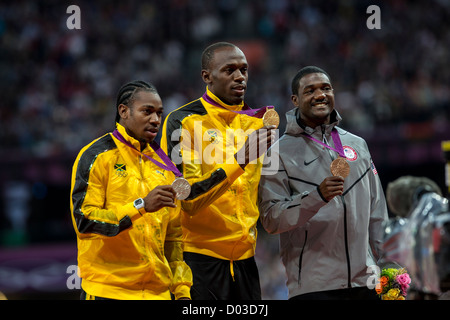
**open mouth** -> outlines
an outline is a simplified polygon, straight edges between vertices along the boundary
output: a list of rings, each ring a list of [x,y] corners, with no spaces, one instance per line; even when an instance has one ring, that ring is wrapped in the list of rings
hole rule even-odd
[[[314,102],[313,107],[321,108],[322,107],[326,107],[328,106],[328,102],[321,102],[319,103],[315,103]]]

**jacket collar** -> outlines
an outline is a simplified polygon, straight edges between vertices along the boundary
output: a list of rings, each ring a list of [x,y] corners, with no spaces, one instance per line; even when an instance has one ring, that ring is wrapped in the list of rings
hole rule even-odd
[[[309,127],[298,121],[299,117],[299,113],[298,108],[294,108],[287,112],[286,115],[287,123],[285,133],[291,135],[298,136],[304,132],[312,136],[316,132],[322,134],[322,132],[331,133],[331,130],[340,123],[342,119],[340,115],[335,108],[330,115],[331,120],[330,124],[323,125],[313,128]]]
[[[232,111],[240,111],[244,108],[244,104],[243,100],[239,105],[229,105],[225,103],[219,98],[210,91],[208,87],[206,87],[206,93],[211,100],[218,105],[212,104],[201,98],[203,104],[207,110],[208,114],[214,115],[220,119],[224,119],[219,122],[223,122],[222,125],[226,126],[232,123],[237,115],[238,114]]]
[[[209,97],[215,102],[224,108],[228,110],[235,111],[239,111],[243,108],[244,104],[244,101],[237,105],[229,105],[225,103],[219,98],[210,91],[208,87],[206,87],[206,92]]]
[[[128,134],[124,126],[123,126],[116,122],[116,127],[119,132],[124,138],[127,141],[132,144],[134,148],[135,148],[139,151],[146,152],[144,153],[149,153],[153,151],[151,147],[150,149],[148,142],[145,147],[144,150],[141,150],[140,143],[139,141]]]

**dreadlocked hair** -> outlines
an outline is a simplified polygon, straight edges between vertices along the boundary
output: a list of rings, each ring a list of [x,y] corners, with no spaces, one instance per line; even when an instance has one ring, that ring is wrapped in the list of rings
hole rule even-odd
[[[153,93],[158,94],[156,87],[151,84],[141,80],[136,80],[129,82],[121,87],[117,95],[116,106],[116,113],[115,122],[119,122],[120,116],[118,111],[118,107],[120,104],[129,105],[133,101],[135,94],[141,91],[149,91]]]

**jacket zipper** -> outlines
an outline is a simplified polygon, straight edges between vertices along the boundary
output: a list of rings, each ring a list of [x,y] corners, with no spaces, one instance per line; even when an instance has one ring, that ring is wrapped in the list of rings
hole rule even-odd
[[[139,162],[140,176],[142,182],[144,180],[144,176],[142,168],[142,155],[140,155],[139,160]]]
[[[344,233],[345,249],[347,265],[347,269],[348,279],[347,284],[348,288],[351,288],[351,269],[349,251],[348,241],[347,228],[347,215],[346,204],[344,196],[342,194],[341,199],[343,204],[344,212]]]
[[[340,196],[343,205],[344,213],[344,238],[345,250],[347,266],[347,284],[348,288],[351,288],[351,272],[350,257],[349,252],[347,224],[347,210],[344,195]],[[322,139],[325,140],[325,143],[328,144],[328,141],[326,140],[325,133],[325,125],[322,125]],[[333,157],[331,152],[329,152],[331,159],[334,160],[334,157]]]
[[[300,284],[301,278],[302,260],[303,255],[305,248],[307,240],[308,231],[306,229],[305,231],[305,235],[304,244],[303,244],[301,252],[299,258],[299,267],[298,280],[298,284]]]
[[[154,272],[155,263],[152,257],[152,255],[148,252],[152,249],[148,247],[151,242],[151,238],[150,233],[151,235],[150,221],[149,223],[144,216],[145,220],[144,245],[144,250],[143,255],[146,255],[143,257],[150,266],[147,273],[144,276],[141,285],[141,294],[143,299],[145,299],[145,295],[146,283],[150,279]],[[143,161],[142,154],[139,157],[139,168],[141,183],[144,181]]]

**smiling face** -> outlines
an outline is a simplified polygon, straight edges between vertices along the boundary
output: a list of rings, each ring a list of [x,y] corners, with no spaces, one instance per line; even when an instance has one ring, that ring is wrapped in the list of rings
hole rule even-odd
[[[157,134],[161,125],[163,109],[162,100],[158,94],[147,90],[140,90],[133,95],[133,97],[128,106],[123,104],[119,105],[118,109],[120,117],[121,117],[119,123],[124,126],[128,134],[140,142],[141,146],[141,150],[149,143],[153,141]]]
[[[291,99],[294,105],[299,108],[301,120],[307,125],[312,128],[324,124],[328,124],[330,120],[330,115],[334,108],[334,97],[333,90],[329,78],[323,73],[311,73],[304,76],[300,79],[297,93],[292,95]]]
[[[231,105],[236,105],[242,103],[246,92],[248,77],[248,64],[245,55],[239,48],[232,46],[226,46],[217,49],[214,51],[214,55],[207,68],[202,70],[202,77],[205,83],[207,84],[210,91],[225,103]]]

